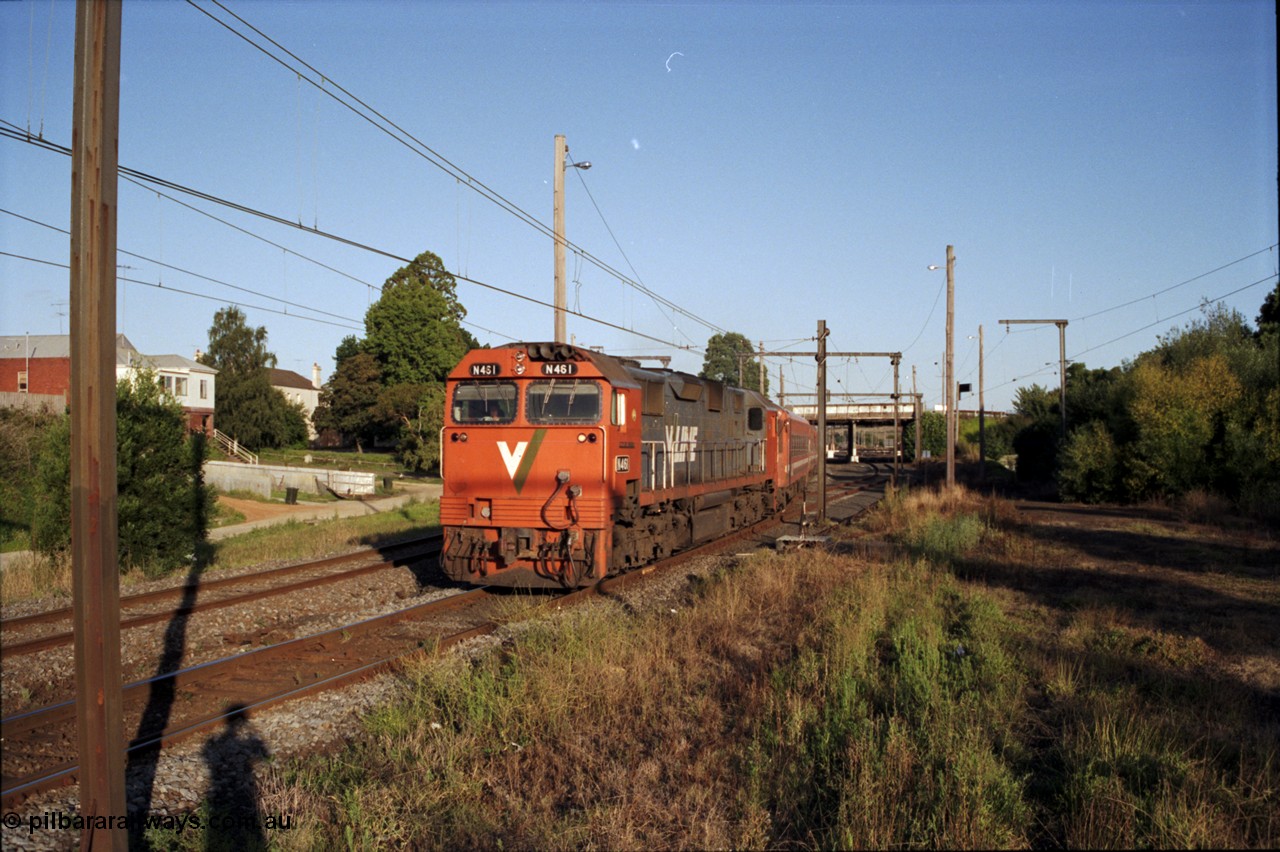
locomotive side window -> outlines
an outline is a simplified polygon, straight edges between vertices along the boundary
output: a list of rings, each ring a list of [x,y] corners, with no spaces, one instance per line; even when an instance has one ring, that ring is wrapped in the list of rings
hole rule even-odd
[[[758,431],[764,428],[763,408],[759,407],[752,407],[748,409],[748,429],[752,431]]]
[[[526,394],[526,417],[530,423],[594,424],[600,419],[602,411],[601,389],[596,381],[581,379],[551,379],[553,380],[529,382]]]
[[[455,422],[471,424],[486,423],[510,423],[515,419],[517,408],[518,392],[516,384],[512,382],[478,382],[458,382],[454,389],[452,403],[452,417]]]
[[[617,426],[626,424],[626,396],[617,390],[612,390],[611,424]]]

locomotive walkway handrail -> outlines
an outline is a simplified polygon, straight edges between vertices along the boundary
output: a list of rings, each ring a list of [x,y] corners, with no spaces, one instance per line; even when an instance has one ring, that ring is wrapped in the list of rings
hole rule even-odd
[[[750,442],[734,441],[699,442],[695,441],[642,441],[641,453],[646,486],[657,489],[730,478],[764,470],[764,440]],[[676,465],[684,464],[684,482],[677,482]]]

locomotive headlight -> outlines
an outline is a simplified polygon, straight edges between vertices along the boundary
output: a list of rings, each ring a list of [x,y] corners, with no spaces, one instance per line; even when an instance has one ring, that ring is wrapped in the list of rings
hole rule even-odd
[[[587,435],[584,433],[579,433],[576,440],[580,443],[585,443],[587,440]]]
[[[491,517],[491,507],[486,504],[480,508],[480,513],[483,518],[488,519]]]

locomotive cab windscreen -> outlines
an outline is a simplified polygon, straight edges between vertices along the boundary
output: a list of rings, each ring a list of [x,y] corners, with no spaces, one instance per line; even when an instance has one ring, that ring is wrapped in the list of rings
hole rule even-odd
[[[526,396],[526,418],[530,423],[543,424],[564,424],[591,425],[599,421],[602,409],[602,397],[599,382],[577,378],[529,381]]]

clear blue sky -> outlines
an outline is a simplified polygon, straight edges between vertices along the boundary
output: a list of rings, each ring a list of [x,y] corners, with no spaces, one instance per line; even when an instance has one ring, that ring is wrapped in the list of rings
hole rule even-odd
[[[538,221],[551,225],[553,135],[566,134],[573,160],[593,162],[592,171],[566,175],[568,239],[687,311],[677,314],[569,253],[569,305],[658,341],[569,317],[576,341],[624,354],[675,354],[674,367],[697,371],[702,349],[715,328],[739,332],[771,349],[811,350],[817,320],[827,320],[832,350],[904,351],[904,389],[914,364],[928,404],[938,402],[944,334],[943,264],[946,244],[956,245],[956,378],[977,383],[977,326],[986,326],[988,408],[1006,408],[1020,384],[1057,385],[1057,332],[1052,326],[1006,333],[1000,318],[1068,318],[1067,354],[1093,367],[1112,367],[1154,345],[1157,336],[1196,317],[1201,299],[1222,296],[1252,322],[1277,273],[1276,17],[1273,3],[704,4],[343,2],[224,1],[229,8],[349,91]],[[429,248],[454,272],[547,302],[552,298],[551,240],[360,118],[186,2],[124,2],[120,164],[408,258]],[[169,191],[165,193],[290,250],[270,245],[138,186],[121,182],[119,236],[121,282],[118,325],[143,352],[193,354],[220,305],[241,303],[253,325],[265,325],[281,366],[309,375],[314,360],[329,374],[336,343],[360,329],[372,292],[400,263]],[[0,120],[55,143],[70,145],[75,4],[67,0],[0,3]],[[0,208],[65,230],[69,226],[70,158],[0,137]],[[66,331],[67,271],[0,255],[0,335]],[[481,342],[552,338],[551,310],[463,282],[457,290]],[[0,251],[66,264],[67,236],[0,213]],[[831,363],[832,391],[891,391],[887,360]],[[784,363],[787,392],[814,388],[812,359],[770,363],[773,387]],[[230,22],[210,1],[196,5]]]

